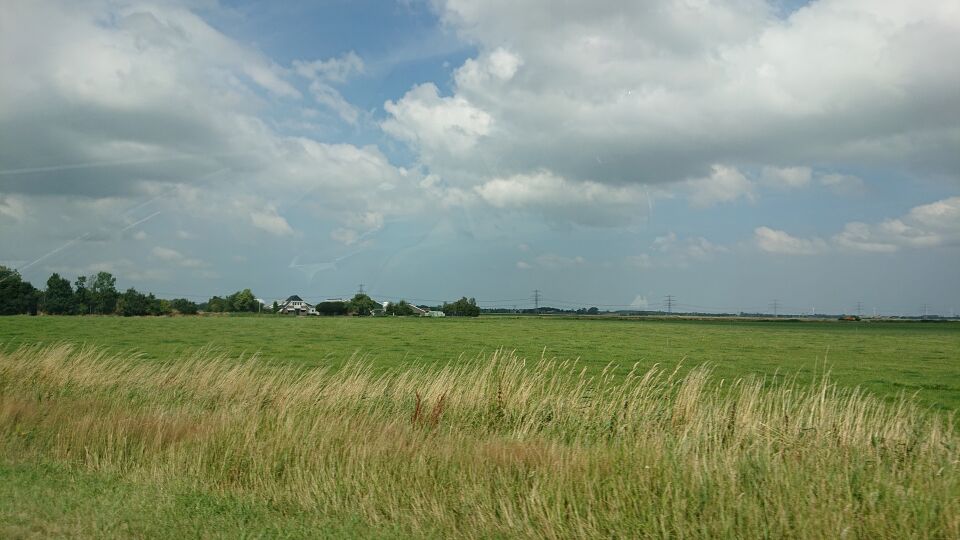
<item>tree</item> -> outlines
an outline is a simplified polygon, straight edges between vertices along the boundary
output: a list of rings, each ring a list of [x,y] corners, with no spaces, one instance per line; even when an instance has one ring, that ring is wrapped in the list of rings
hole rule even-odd
[[[218,313],[221,312],[228,311],[226,308],[227,302],[222,298],[218,296],[213,296],[207,303],[205,311],[214,312]]]
[[[229,311],[242,312],[257,312],[259,309],[259,303],[250,289],[248,288],[228,296],[228,302],[230,307]]]
[[[38,305],[39,293],[29,282],[23,281],[19,273],[15,270],[0,265],[0,315],[36,314]]]
[[[141,316],[149,314],[150,304],[149,298],[145,295],[137,291],[133,288],[130,288],[118,297],[116,312],[124,317],[135,316]]]
[[[87,286],[87,276],[78,276],[74,285],[74,294],[76,306],[76,312],[80,314],[87,314],[91,313],[93,308],[91,292]]]
[[[462,298],[452,303],[444,303],[441,309],[447,316],[462,316],[477,317],[480,313],[480,308],[478,307],[474,298],[470,298],[462,297]]]
[[[344,315],[348,314],[349,306],[347,302],[335,301],[327,301],[318,303],[315,308],[318,313],[323,316],[329,316]]]
[[[114,314],[117,310],[117,304],[119,296],[115,286],[116,280],[110,273],[101,271],[91,279],[92,283],[90,287],[90,295],[94,313],[101,314]]]
[[[169,300],[156,298],[153,293],[149,293],[146,297],[148,315],[159,316],[171,315],[172,309],[170,301]]]
[[[596,307],[591,307],[585,312],[589,315],[596,315],[599,313],[599,309]]]
[[[45,313],[59,315],[68,315],[76,313],[76,302],[73,290],[68,280],[62,277],[57,273],[53,273],[47,281],[47,287],[42,296],[42,308]]]
[[[170,307],[177,312],[184,315],[193,315],[198,313],[198,306],[195,302],[182,298],[170,300]]]
[[[272,313],[276,314],[277,313],[278,313],[280,309],[279,305],[277,301],[274,301],[271,308]]]
[[[396,303],[391,303],[387,306],[386,311],[387,314],[397,316],[409,316],[414,315],[414,311],[410,304],[405,300],[401,300]]]
[[[380,308],[381,306],[367,295],[362,293],[357,293],[351,300],[348,307],[349,311],[360,316],[366,316],[371,314],[373,310]]]

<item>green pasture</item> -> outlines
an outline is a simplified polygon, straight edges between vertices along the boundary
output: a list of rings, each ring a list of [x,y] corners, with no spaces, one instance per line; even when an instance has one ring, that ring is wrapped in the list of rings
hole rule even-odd
[[[152,360],[171,361],[206,346],[231,356],[258,354],[267,362],[336,367],[355,354],[363,355],[378,368],[397,367],[412,363],[440,364],[471,360],[502,347],[529,358],[550,357],[580,360],[588,369],[598,371],[611,363],[624,373],[637,362],[643,368],[654,365],[691,367],[709,363],[718,377],[737,378],[752,374],[771,376],[796,375],[802,382],[828,369],[833,379],[845,385],[858,385],[880,396],[893,397],[900,393],[915,394],[920,403],[939,409],[960,410],[960,323],[798,322],[655,320],[628,320],[601,318],[499,317],[429,319],[419,318],[298,318],[271,316],[139,317],[0,317],[0,348],[9,350],[24,344],[69,342],[104,347],[115,353],[137,352]]]

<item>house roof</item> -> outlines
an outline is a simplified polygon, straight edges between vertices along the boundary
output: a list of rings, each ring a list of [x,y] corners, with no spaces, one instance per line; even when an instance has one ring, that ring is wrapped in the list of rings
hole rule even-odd
[[[298,301],[302,302],[304,300],[297,295],[292,295],[286,299],[286,302]]]

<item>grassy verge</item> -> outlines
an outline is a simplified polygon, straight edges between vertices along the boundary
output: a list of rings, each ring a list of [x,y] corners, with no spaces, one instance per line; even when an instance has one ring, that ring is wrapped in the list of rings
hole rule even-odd
[[[242,496],[231,493],[203,490],[177,480],[169,480],[162,483],[127,480],[120,475],[101,471],[87,471],[50,461],[9,461],[0,461],[0,537],[9,539],[28,538],[189,538],[210,537],[233,538],[399,537],[408,534],[395,527],[370,528],[357,516],[327,517],[288,506],[278,506],[254,496]]]
[[[173,486],[277,511],[264,513],[269,523],[292,530],[313,523],[352,523],[383,534],[468,536],[830,537],[960,537],[960,440],[950,417],[923,410],[904,400],[890,404],[820,379],[811,384],[718,379],[702,368],[682,374],[657,370],[589,375],[576,362],[528,361],[497,352],[481,362],[376,372],[360,361],[335,371],[294,369],[199,355],[169,365],[60,346],[22,349],[0,355],[0,431],[3,453],[25,463],[51,463],[144,487],[144,495]],[[146,530],[171,517],[161,513],[146,518]]]

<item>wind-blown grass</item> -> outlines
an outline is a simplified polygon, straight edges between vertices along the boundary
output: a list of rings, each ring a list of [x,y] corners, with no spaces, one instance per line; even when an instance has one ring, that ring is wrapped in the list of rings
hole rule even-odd
[[[106,473],[153,485],[182,481],[205,491],[251,496],[305,516],[360,516],[367,525],[419,535],[568,537],[572,536],[721,537],[960,537],[960,440],[951,415],[923,410],[906,397],[892,404],[832,383],[826,375],[809,384],[751,379],[721,380],[702,367],[683,373],[661,369],[590,375],[574,361],[526,360],[501,350],[480,361],[377,371],[356,357],[336,372],[264,365],[255,357],[239,362],[203,350],[178,362],[164,364],[62,345],[24,348],[0,354],[0,451],[23,460],[52,460],[80,470]]]

